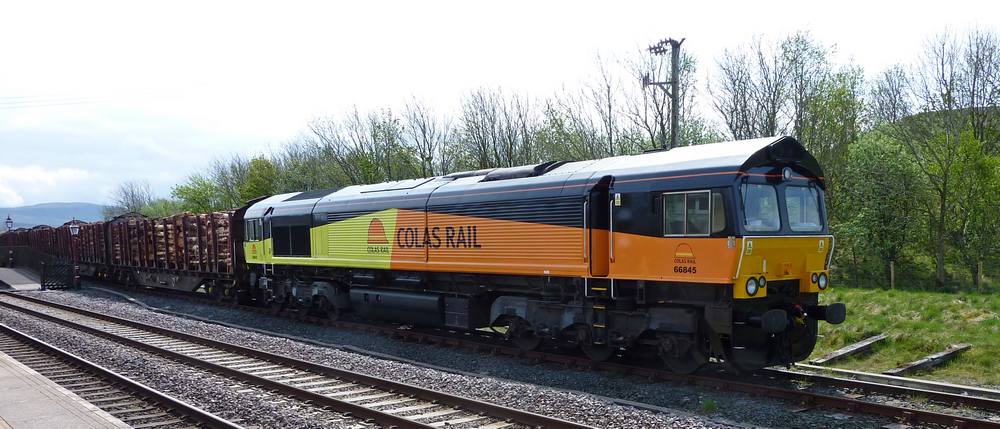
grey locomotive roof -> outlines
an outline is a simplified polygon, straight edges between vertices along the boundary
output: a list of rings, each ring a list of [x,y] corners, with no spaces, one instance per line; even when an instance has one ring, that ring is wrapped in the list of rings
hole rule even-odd
[[[246,218],[262,217],[267,209],[273,207],[273,214],[279,216],[305,213],[320,206],[347,211],[352,206],[362,208],[365,204],[387,199],[419,201],[420,197],[431,194],[444,196],[457,194],[473,188],[488,191],[510,189],[526,186],[540,185],[553,188],[553,193],[559,193],[558,187],[568,183],[592,182],[603,176],[611,175],[617,179],[655,175],[664,176],[685,172],[712,170],[736,172],[756,154],[787,137],[770,137],[681,147],[669,150],[591,160],[564,163],[536,176],[490,181],[482,181],[493,169],[455,173],[450,175],[344,187],[330,192],[324,196],[322,191],[281,194],[264,199],[247,210]]]
[[[659,173],[723,168],[730,167],[737,170],[754,154],[783,137],[761,138],[673,148],[669,150],[606,158],[592,161],[584,161],[577,163],[570,163],[556,169],[546,175],[559,174],[563,169],[579,171],[599,171],[603,174],[627,171],[630,175],[654,168]],[[579,166],[573,164],[585,164]]]

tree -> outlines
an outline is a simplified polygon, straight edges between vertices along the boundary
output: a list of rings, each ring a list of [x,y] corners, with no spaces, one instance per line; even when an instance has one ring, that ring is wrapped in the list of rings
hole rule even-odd
[[[788,76],[788,94],[791,106],[792,132],[797,137],[802,136],[805,131],[807,116],[818,111],[815,100],[829,79],[832,72],[828,57],[832,50],[821,45],[807,32],[800,32],[786,38],[781,44],[781,50],[782,60],[786,65]]]
[[[1000,114],[997,110],[1000,105],[1000,40],[996,33],[980,30],[974,30],[967,35],[966,44],[962,53],[962,76],[958,92],[961,99],[961,103],[967,110],[974,138],[985,144],[984,151],[993,153],[997,150],[1000,137]]]
[[[227,208],[233,208],[242,206],[246,200],[244,199],[240,189],[246,179],[247,174],[250,167],[250,163],[248,159],[236,153],[228,159],[216,158],[209,167],[209,177],[218,191],[219,201],[222,207]]]
[[[127,213],[139,213],[141,209],[149,204],[153,199],[153,194],[150,184],[146,181],[126,181],[118,185],[111,193],[110,197],[113,204],[102,208],[102,213],[105,219],[109,219]]]
[[[153,195],[150,184],[146,181],[127,181],[120,184],[111,194],[112,201],[119,207],[123,208],[128,212],[133,212],[137,213],[152,201]]]
[[[181,202],[176,200],[161,198],[155,198],[139,211],[143,215],[154,218],[166,217],[183,211]]]
[[[736,51],[727,49],[717,64],[719,71],[714,82],[709,87],[714,107],[722,118],[731,136],[736,140],[772,136],[784,133],[788,119],[785,114],[785,109],[791,89],[790,75],[788,72],[790,55],[786,55],[781,45],[768,47],[757,37],[749,48],[740,48]],[[793,43],[784,46],[797,46]]]
[[[464,97],[459,122],[459,142],[463,156],[463,163],[462,167],[476,169],[517,166],[539,161],[534,139],[538,127],[534,112],[528,98],[516,95],[507,95],[501,90],[491,90],[481,88]]]
[[[924,187],[914,162],[900,145],[881,133],[871,133],[850,147],[846,160],[846,166],[840,187],[844,204],[851,208],[837,228],[837,232],[845,234],[855,251],[870,251],[878,258],[883,268],[885,281],[892,285],[891,268],[900,258],[904,249],[913,235],[915,219],[921,214],[917,210],[923,203]]]
[[[843,176],[844,162],[849,146],[858,140],[861,134],[864,115],[863,84],[863,72],[860,68],[845,67],[845,69],[827,77],[809,92],[808,98],[797,114],[798,128],[796,136],[823,167],[828,186],[827,193],[827,203],[831,222],[838,220],[843,211],[838,199],[838,192],[842,188],[839,179]]]
[[[221,191],[216,184],[207,178],[199,174],[192,174],[184,184],[174,186],[171,192],[171,196],[175,199],[179,201],[179,205],[182,211],[189,211],[197,213],[205,213],[228,208],[222,201],[223,197]]]
[[[1000,157],[984,154],[983,143],[977,139],[974,125],[970,123],[969,127],[961,136],[959,160],[956,164],[954,173],[955,205],[949,217],[949,234],[950,241],[958,252],[961,261],[968,269],[975,289],[982,290],[983,261],[996,255],[1000,249],[996,239],[1000,232],[1000,213],[996,209],[996,195],[1000,195]]]
[[[868,111],[871,126],[876,127],[884,125],[895,125],[902,119],[911,115],[913,110],[910,89],[909,76],[903,67],[896,65],[882,72],[871,85],[868,100]]]
[[[983,92],[997,78],[985,75],[992,67],[995,36],[973,33],[964,46],[953,34],[944,33],[928,41],[924,56],[909,73],[898,67],[885,72],[874,84],[872,109],[874,122],[908,150],[932,192],[933,201],[925,210],[929,228],[927,241],[935,260],[935,282],[940,286],[947,284],[947,263],[950,244],[961,243],[956,236],[965,236],[963,222],[955,219],[976,219],[974,200],[987,177],[969,174],[967,170],[980,158],[990,155],[996,146],[994,141],[980,139],[990,135],[997,108],[984,105],[996,102]]]
[[[246,175],[245,181],[238,186],[240,198],[243,203],[250,200],[263,196],[269,196],[275,194],[275,186],[277,179],[277,169],[273,162],[261,156],[251,159]]]
[[[409,145],[413,148],[419,161],[420,175],[424,177],[432,176],[442,171],[441,153],[451,134],[450,123],[446,120],[435,115],[425,103],[412,99],[404,108],[405,132]]]

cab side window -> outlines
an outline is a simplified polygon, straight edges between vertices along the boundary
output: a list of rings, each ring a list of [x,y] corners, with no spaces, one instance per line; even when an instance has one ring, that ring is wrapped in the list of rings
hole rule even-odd
[[[251,220],[246,220],[244,233],[245,237],[245,241],[259,241],[263,239],[262,228],[262,221],[259,219],[255,219]]]
[[[255,230],[254,228],[254,224],[252,220],[246,220],[244,229],[245,235],[245,241],[257,241],[254,234]]]
[[[726,215],[723,195],[718,192],[712,192],[712,206],[711,213],[712,219],[711,223],[712,227],[711,233],[720,233],[726,229]]]
[[[667,193],[663,195],[664,236],[705,236],[725,230],[726,226],[725,210],[722,196],[719,192],[701,191]]]

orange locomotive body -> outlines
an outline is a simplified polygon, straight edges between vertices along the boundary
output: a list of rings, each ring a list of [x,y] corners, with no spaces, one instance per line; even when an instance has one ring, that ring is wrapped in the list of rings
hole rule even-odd
[[[843,305],[822,306],[817,295],[827,288],[830,257],[834,243],[826,225],[822,173],[815,160],[793,139],[785,137],[687,147],[633,156],[458,173],[447,176],[272,196],[252,204],[245,213],[244,250],[249,271],[248,291],[255,301],[285,306],[307,306],[315,311],[453,328],[498,330],[524,348],[537,347],[543,340],[575,343],[596,361],[624,352],[659,356],[675,371],[692,371],[714,357],[737,367],[750,368],[805,359],[815,344],[818,320],[839,323],[845,316]]]

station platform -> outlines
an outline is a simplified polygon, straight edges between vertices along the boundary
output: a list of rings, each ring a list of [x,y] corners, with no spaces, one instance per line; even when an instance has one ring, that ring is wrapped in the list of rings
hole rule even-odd
[[[0,353],[0,429],[95,428],[130,428],[127,424],[105,412],[5,354]]]
[[[38,290],[41,288],[39,275],[32,270],[25,268],[0,268],[0,290]]]

